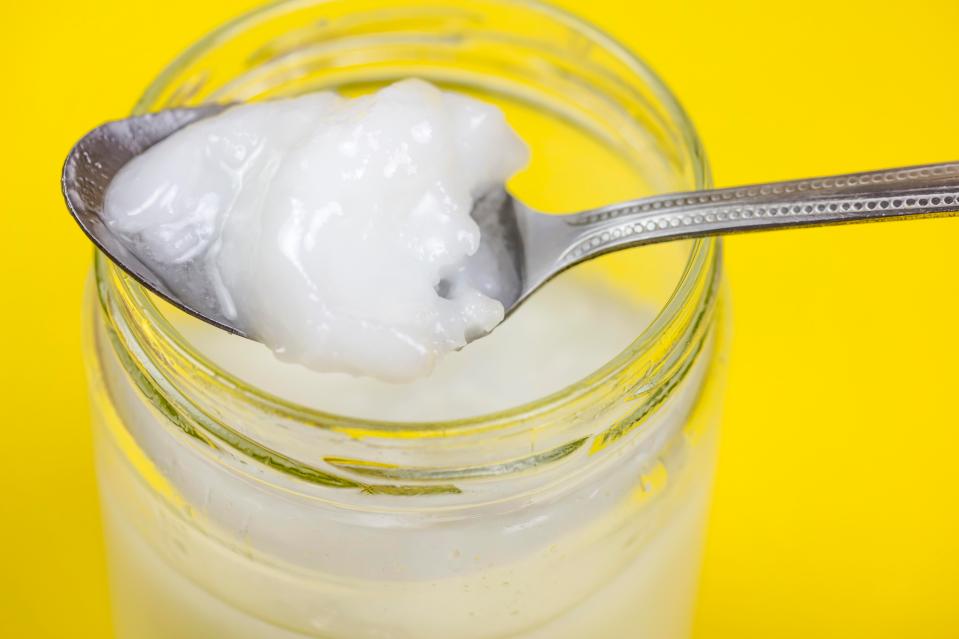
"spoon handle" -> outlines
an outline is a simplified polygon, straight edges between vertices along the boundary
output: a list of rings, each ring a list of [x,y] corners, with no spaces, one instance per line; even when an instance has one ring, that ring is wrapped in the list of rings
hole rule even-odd
[[[613,250],[673,239],[692,238],[746,231],[846,223],[913,217],[941,217],[959,214],[959,161],[783,182],[655,196],[562,217],[573,235],[557,266],[567,266]]]

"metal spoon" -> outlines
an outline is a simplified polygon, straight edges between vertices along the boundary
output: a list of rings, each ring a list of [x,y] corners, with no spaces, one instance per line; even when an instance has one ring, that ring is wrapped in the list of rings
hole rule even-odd
[[[478,199],[471,214],[482,229],[482,248],[467,263],[467,276],[488,295],[502,302],[508,314],[553,276],[576,264],[608,252],[664,241],[747,231],[901,218],[950,216],[959,213],[959,161],[785,182],[655,196],[568,215],[549,215],[535,211],[499,188]],[[113,177],[131,158],[193,121],[219,113],[229,105],[207,105],[194,108],[173,109],[104,124],[84,136],[67,156],[62,175],[62,189],[70,212],[97,247],[144,286],[182,310],[234,334],[246,335],[214,309],[197,309],[182,301],[162,280],[125,247],[101,219],[105,192]]]

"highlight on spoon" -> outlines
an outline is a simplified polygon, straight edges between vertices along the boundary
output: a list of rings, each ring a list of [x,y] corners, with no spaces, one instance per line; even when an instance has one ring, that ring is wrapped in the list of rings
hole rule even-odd
[[[231,333],[243,336],[244,332],[221,317],[206,315],[183,303],[166,285],[161,278],[144,264],[107,226],[102,217],[105,195],[115,175],[132,159],[176,131],[193,122],[222,112],[228,105],[209,104],[191,108],[177,108],[105,123],[89,132],[69,152],[62,170],[61,187],[68,209],[83,231],[99,250],[118,266],[150,291],[181,310]]]

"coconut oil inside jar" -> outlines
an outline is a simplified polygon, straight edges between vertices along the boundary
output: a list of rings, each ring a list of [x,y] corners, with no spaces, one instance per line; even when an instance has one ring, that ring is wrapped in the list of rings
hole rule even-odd
[[[462,419],[504,410],[553,394],[589,375],[626,348],[653,316],[651,307],[623,300],[597,273],[567,273],[543,288],[492,333],[443,358],[428,377],[400,384],[336,373],[319,373],[278,361],[267,348],[255,342],[231,335],[177,311],[170,311],[180,331],[212,361],[249,384],[288,401],[328,413],[363,419],[418,422]]]

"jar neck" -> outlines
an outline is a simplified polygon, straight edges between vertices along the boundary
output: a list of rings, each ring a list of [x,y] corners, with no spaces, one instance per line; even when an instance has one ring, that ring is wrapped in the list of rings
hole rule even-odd
[[[369,495],[461,495],[467,483],[513,480],[520,475],[543,483],[575,457],[598,459],[634,439],[660,436],[657,415],[684,384],[698,388],[698,382],[689,382],[708,361],[720,278],[720,243],[706,240],[695,245],[683,279],[669,304],[642,336],[608,366],[578,384],[541,401],[514,410],[458,421],[413,423],[360,420],[325,413],[290,404],[247,385],[198,354],[168,322],[142,288],[98,253],[95,267],[99,305],[108,342],[127,375],[167,427],[181,431],[223,462],[245,465],[253,461],[273,479],[294,489],[332,488],[360,490]]]

